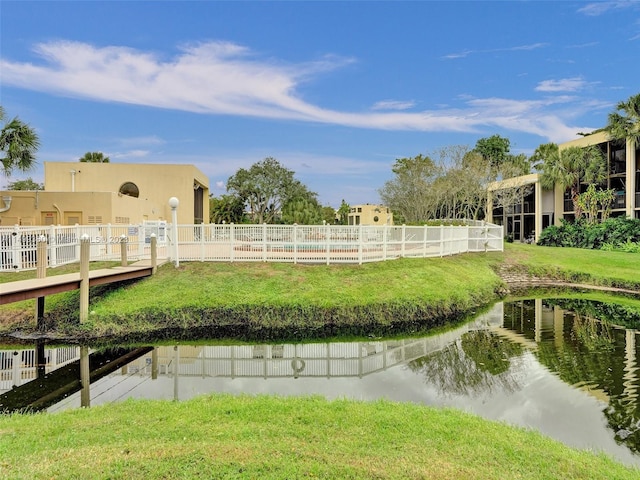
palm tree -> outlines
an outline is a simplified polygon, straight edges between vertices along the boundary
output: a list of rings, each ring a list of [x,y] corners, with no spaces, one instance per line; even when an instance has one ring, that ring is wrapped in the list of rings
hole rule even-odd
[[[606,129],[613,139],[620,139],[631,140],[634,146],[640,145],[640,93],[632,96],[626,101],[619,102],[616,106],[616,110],[609,115]]]
[[[38,136],[34,130],[16,117],[12,120],[2,126],[0,133],[0,150],[2,153],[1,161],[4,176],[9,178],[14,169],[25,172],[33,168],[36,161],[35,154],[39,146],[39,140]],[[0,105],[0,122],[5,122],[5,113],[4,108]]]
[[[575,146],[553,152],[546,158],[542,168],[542,174],[540,179],[541,185],[544,189],[553,189],[555,185],[564,190],[569,189],[576,219],[580,218],[582,211],[578,202],[581,183],[600,184],[607,178],[607,166],[605,157],[601,150],[595,146],[583,148]]]
[[[110,161],[109,157],[105,157],[102,152],[88,152],[83,155],[79,160],[80,162],[95,163],[109,163]]]

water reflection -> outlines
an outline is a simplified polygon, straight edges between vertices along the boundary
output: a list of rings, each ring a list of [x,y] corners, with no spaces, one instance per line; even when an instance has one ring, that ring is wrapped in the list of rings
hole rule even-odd
[[[603,324],[588,313],[566,311],[561,301],[545,301],[538,299],[495,305],[493,309],[458,329],[430,337],[380,341],[269,345],[206,346],[200,345],[176,345],[106,351],[88,351],[81,356],[81,347],[42,348],[0,351],[0,407],[9,410],[22,407],[16,402],[17,392],[47,388],[48,402],[30,402],[31,408],[53,411],[111,402],[133,397],[183,400],[210,392],[293,395],[318,394],[331,398],[346,397],[367,400],[381,398],[460,408],[489,418],[533,428],[573,446],[607,452],[625,462],[640,465],[640,407],[638,399],[637,331]],[[83,364],[88,366],[91,386],[81,374]],[[55,372],[71,370],[75,380]],[[52,392],[63,393],[54,402]]]

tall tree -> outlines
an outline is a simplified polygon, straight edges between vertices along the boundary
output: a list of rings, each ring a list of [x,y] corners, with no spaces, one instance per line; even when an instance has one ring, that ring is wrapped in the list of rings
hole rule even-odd
[[[616,111],[609,114],[607,127],[605,128],[614,139],[620,139],[631,140],[635,146],[640,145],[640,93],[632,96],[626,101],[619,102],[616,106]]]
[[[323,206],[322,209],[322,217],[324,222],[331,225],[336,223],[337,221],[336,215],[336,211],[333,207],[329,206]]]
[[[503,164],[508,160],[510,153],[510,140],[497,134],[487,138],[482,138],[477,141],[474,150],[482,155],[487,160],[488,160],[493,168],[498,171]]]
[[[235,195],[222,195],[219,197],[210,197],[209,201],[210,221],[212,223],[242,223],[244,219],[244,201]]]
[[[24,180],[18,180],[11,182],[7,183],[7,190],[44,190],[44,184],[35,182],[31,177]]]
[[[275,158],[269,157],[252,165],[248,170],[241,168],[227,180],[227,191],[239,197],[248,208],[252,223],[272,223],[281,216],[283,207],[288,201],[299,197],[308,198],[309,193],[315,197],[315,193],[310,192],[303,184],[294,178],[294,172],[284,167]]]
[[[80,162],[91,163],[110,163],[110,158],[106,156],[101,152],[86,152],[83,157],[79,159]]]
[[[0,120],[3,124],[0,134],[0,152],[2,152],[0,159],[2,166],[4,176],[9,178],[15,169],[25,172],[33,168],[36,161],[35,155],[40,144],[38,135],[31,127],[20,120],[16,117],[7,123],[5,123],[5,113],[4,108],[0,105]]]
[[[394,213],[400,215],[408,223],[419,223],[430,219],[433,212],[433,199],[429,194],[429,188],[440,173],[440,169],[430,157],[420,154],[415,157],[397,159],[392,168],[394,178],[386,182],[383,187],[379,190],[379,194],[384,204],[390,208]]]
[[[348,216],[350,212],[350,205],[346,203],[344,199],[343,198],[340,206],[337,212],[338,214],[339,220],[339,224],[342,225],[347,225],[348,223]]]
[[[542,174],[540,179],[542,187],[546,189],[552,189],[557,186],[564,190],[569,189],[576,220],[580,217],[582,213],[578,199],[581,192],[580,187],[581,183],[600,184],[607,178],[607,166],[605,156],[598,147],[588,147],[584,148],[575,146],[561,150],[557,150],[554,154],[547,158],[543,166]]]
[[[532,165],[534,169],[538,171],[542,171],[545,163],[548,159],[557,154],[558,150],[558,145],[554,143],[546,143],[538,146],[532,155],[529,159],[530,164]]]
[[[283,206],[281,216],[281,221],[286,224],[299,224],[308,225],[321,224],[323,217],[322,208],[316,198],[314,193],[310,192],[306,192],[306,194],[299,194],[295,197],[287,200]]]

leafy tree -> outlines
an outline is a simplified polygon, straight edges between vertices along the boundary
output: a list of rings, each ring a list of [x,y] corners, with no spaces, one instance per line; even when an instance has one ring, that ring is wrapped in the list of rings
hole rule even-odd
[[[241,168],[227,180],[227,191],[239,197],[248,208],[252,223],[273,223],[281,216],[283,208],[287,202],[297,198],[304,198],[315,197],[315,193],[309,192],[303,184],[294,178],[294,172],[284,167],[275,158],[269,157],[252,165],[248,170]]]
[[[605,128],[614,139],[630,139],[636,147],[640,144],[640,93],[632,96],[626,101],[619,102],[616,106],[616,111],[609,114],[607,127]]]
[[[281,221],[286,224],[299,224],[308,225],[321,224],[323,217],[322,208],[318,202],[313,192],[304,192],[307,194],[300,194],[293,198],[287,200],[282,209]]]
[[[219,198],[215,197],[210,197],[209,201],[210,219],[210,223],[242,223],[244,219],[244,203],[241,198],[234,195],[222,195]]]
[[[497,134],[487,138],[482,138],[477,141],[474,150],[482,155],[485,159],[489,161],[491,165],[496,171],[499,170],[503,163],[507,161],[510,155],[510,140]]]
[[[558,150],[558,145],[554,143],[549,143],[545,144],[542,144],[538,146],[532,155],[529,160],[534,169],[538,171],[542,171],[545,163],[548,159],[557,154]]]
[[[36,161],[35,154],[40,145],[37,133],[31,127],[20,120],[16,117],[7,123],[5,123],[5,113],[4,108],[0,105],[0,122],[4,123],[0,131],[0,150],[2,153],[0,159],[2,166],[4,177],[10,177],[14,169],[25,172],[33,168]]]
[[[7,184],[7,190],[44,190],[44,184],[35,182],[31,177],[24,180],[18,180],[11,182]]]
[[[322,216],[323,220],[328,224],[332,224],[331,225],[336,223],[336,211],[333,207],[329,206],[325,206],[323,207],[322,208]]]
[[[109,163],[110,161],[109,157],[104,156],[103,152],[86,152],[83,157],[79,159],[80,162],[91,163]]]
[[[564,190],[569,189],[574,208],[575,219],[579,219],[582,213],[578,200],[581,183],[600,184],[607,178],[607,166],[605,156],[598,147],[589,147],[585,148],[574,146],[556,152],[546,159],[540,180],[543,188],[551,190],[556,185]]]
[[[339,219],[339,224],[342,225],[347,225],[348,223],[348,216],[350,212],[350,205],[346,203],[344,199],[343,199],[337,213],[338,213]]]
[[[416,223],[428,220],[434,212],[433,198],[429,194],[429,188],[441,172],[441,170],[430,157],[420,154],[415,157],[397,159],[392,168],[394,178],[386,182],[379,192],[382,201],[395,213],[405,219],[407,223]]]
[[[595,224],[598,220],[598,212],[602,210],[602,222],[606,221],[610,213],[612,204],[615,198],[615,194],[614,190],[608,189],[609,190],[596,189],[596,185],[592,184],[588,186],[586,191],[578,195],[577,203],[579,207],[586,215],[587,224]]]

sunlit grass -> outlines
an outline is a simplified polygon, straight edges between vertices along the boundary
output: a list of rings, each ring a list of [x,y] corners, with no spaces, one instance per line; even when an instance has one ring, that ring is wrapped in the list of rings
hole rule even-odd
[[[510,479],[636,479],[640,472],[623,466],[603,456],[574,450],[534,432],[484,420],[458,411],[382,401],[367,403],[344,400],[329,401],[318,397],[292,398],[214,395],[183,402],[153,401],[133,401],[48,415],[16,415],[0,418],[0,476],[13,479],[81,478],[145,479],[154,478],[241,478],[279,479],[315,478],[336,479],[403,479],[422,478],[455,480]]]

